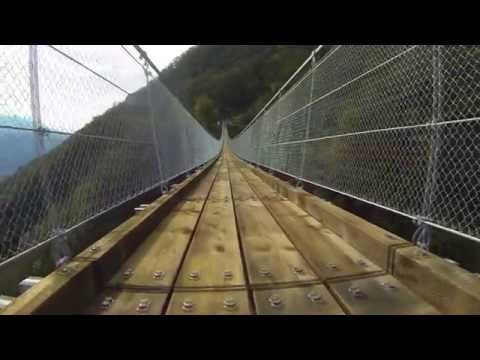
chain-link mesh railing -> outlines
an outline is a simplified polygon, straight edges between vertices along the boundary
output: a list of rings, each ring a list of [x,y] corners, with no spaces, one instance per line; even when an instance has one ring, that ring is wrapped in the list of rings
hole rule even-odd
[[[147,191],[167,183],[173,178],[214,158],[220,150],[220,141],[214,138],[191,116],[174,96],[157,80],[153,78],[147,61],[143,62],[136,50],[129,46],[55,46],[1,45],[0,50],[0,262],[49,239],[68,233],[72,227]]]
[[[423,223],[454,231],[475,239],[480,237],[480,46],[399,46],[332,46],[322,56],[318,56],[319,47],[306,64],[304,76],[286,92],[277,96],[237,138],[230,140],[233,149],[241,158],[290,175],[301,181],[306,181],[399,212]]]

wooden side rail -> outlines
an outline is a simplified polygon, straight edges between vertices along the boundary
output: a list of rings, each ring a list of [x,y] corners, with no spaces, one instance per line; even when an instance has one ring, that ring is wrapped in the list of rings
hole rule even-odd
[[[46,314],[74,314],[79,312],[90,302],[94,299],[98,292],[153,229],[159,224],[162,219],[198,182],[208,171],[213,170],[211,163],[188,178],[152,203],[142,211],[137,213],[77,256],[70,262],[61,268],[54,271],[37,284],[16,299],[0,313],[6,315]],[[219,165],[215,163],[214,168]]]

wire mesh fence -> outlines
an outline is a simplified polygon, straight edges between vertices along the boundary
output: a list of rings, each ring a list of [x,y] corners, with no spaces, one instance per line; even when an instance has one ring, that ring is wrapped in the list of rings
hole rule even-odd
[[[197,122],[171,93],[157,80],[132,46],[71,46],[1,45],[0,50],[0,263],[40,243],[59,236],[66,236],[72,227],[151,189],[165,184],[173,178],[214,158],[220,150],[220,140],[214,138]],[[67,255],[64,250],[58,257]]]
[[[229,140],[235,153],[244,159],[287,174],[299,179],[364,200],[401,213],[423,223],[449,229],[475,239],[480,237],[480,46],[430,46],[408,45],[382,46],[339,46],[331,46],[321,57],[315,51],[305,66],[305,75],[272,101],[237,138]]]

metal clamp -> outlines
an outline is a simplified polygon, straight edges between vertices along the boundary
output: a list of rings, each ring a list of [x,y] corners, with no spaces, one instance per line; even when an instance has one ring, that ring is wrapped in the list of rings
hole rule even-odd
[[[303,190],[303,181],[299,180],[298,179],[295,183],[295,188],[299,190]]]

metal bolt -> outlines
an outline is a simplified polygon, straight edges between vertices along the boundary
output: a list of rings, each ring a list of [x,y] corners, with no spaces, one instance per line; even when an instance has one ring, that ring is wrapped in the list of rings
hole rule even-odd
[[[358,264],[363,267],[368,267],[368,263],[365,261],[361,259],[361,260],[358,261]]]
[[[71,266],[66,266],[61,269],[61,273],[65,275],[68,275],[74,272],[75,269]]]
[[[325,302],[322,297],[321,294],[315,291],[311,291],[307,296],[311,302],[316,303],[314,302],[324,303],[326,303]]]
[[[237,307],[237,303],[234,298],[228,297],[229,298],[225,298],[224,303],[224,308],[230,311],[232,311],[236,309]]]
[[[397,287],[396,286],[391,284],[387,282],[382,282],[381,285],[387,289],[390,290],[397,290]]]
[[[89,249],[90,253],[94,253],[98,252],[99,248],[100,249],[97,245],[93,245],[90,249],[90,251]]]
[[[428,257],[428,253],[424,250],[420,249],[418,249],[417,254],[420,257],[424,257],[424,258]]]
[[[360,288],[355,287],[351,287],[347,290],[357,299],[361,299],[366,298],[366,294],[359,289]]]
[[[459,266],[459,263],[451,259],[445,258],[444,260],[447,262],[456,266]]]
[[[109,308],[112,304],[114,300],[112,297],[106,297],[102,302],[101,304],[101,308],[105,310]]]
[[[127,269],[123,274],[123,277],[126,279],[130,278],[133,274],[133,269],[129,269],[131,268]]]
[[[165,272],[161,271],[157,271],[153,273],[153,278],[157,280],[163,280],[165,276]]]
[[[302,268],[298,267],[295,266],[293,269],[294,273],[299,274],[304,274],[305,272],[306,271]]]
[[[233,272],[228,270],[224,271],[224,278],[225,280],[229,280],[233,279]]]
[[[150,309],[151,305],[151,301],[148,300],[150,299],[142,299],[138,305],[136,310],[138,311],[136,312],[148,312]]]
[[[260,268],[259,272],[262,277],[271,277],[272,275],[272,274],[268,267],[265,266]]]
[[[328,264],[327,267],[331,270],[335,271],[339,271],[339,269],[337,265],[335,264]]]
[[[276,308],[282,306],[282,302],[281,298],[277,295],[272,295],[268,298],[269,304],[270,302],[271,307]]]
[[[193,311],[194,305],[194,303],[190,300],[185,300],[182,305],[182,310],[186,312],[190,312]]]
[[[201,274],[197,271],[192,271],[194,272],[191,272],[188,276],[189,279],[193,281],[197,281],[199,279],[200,275]]]

